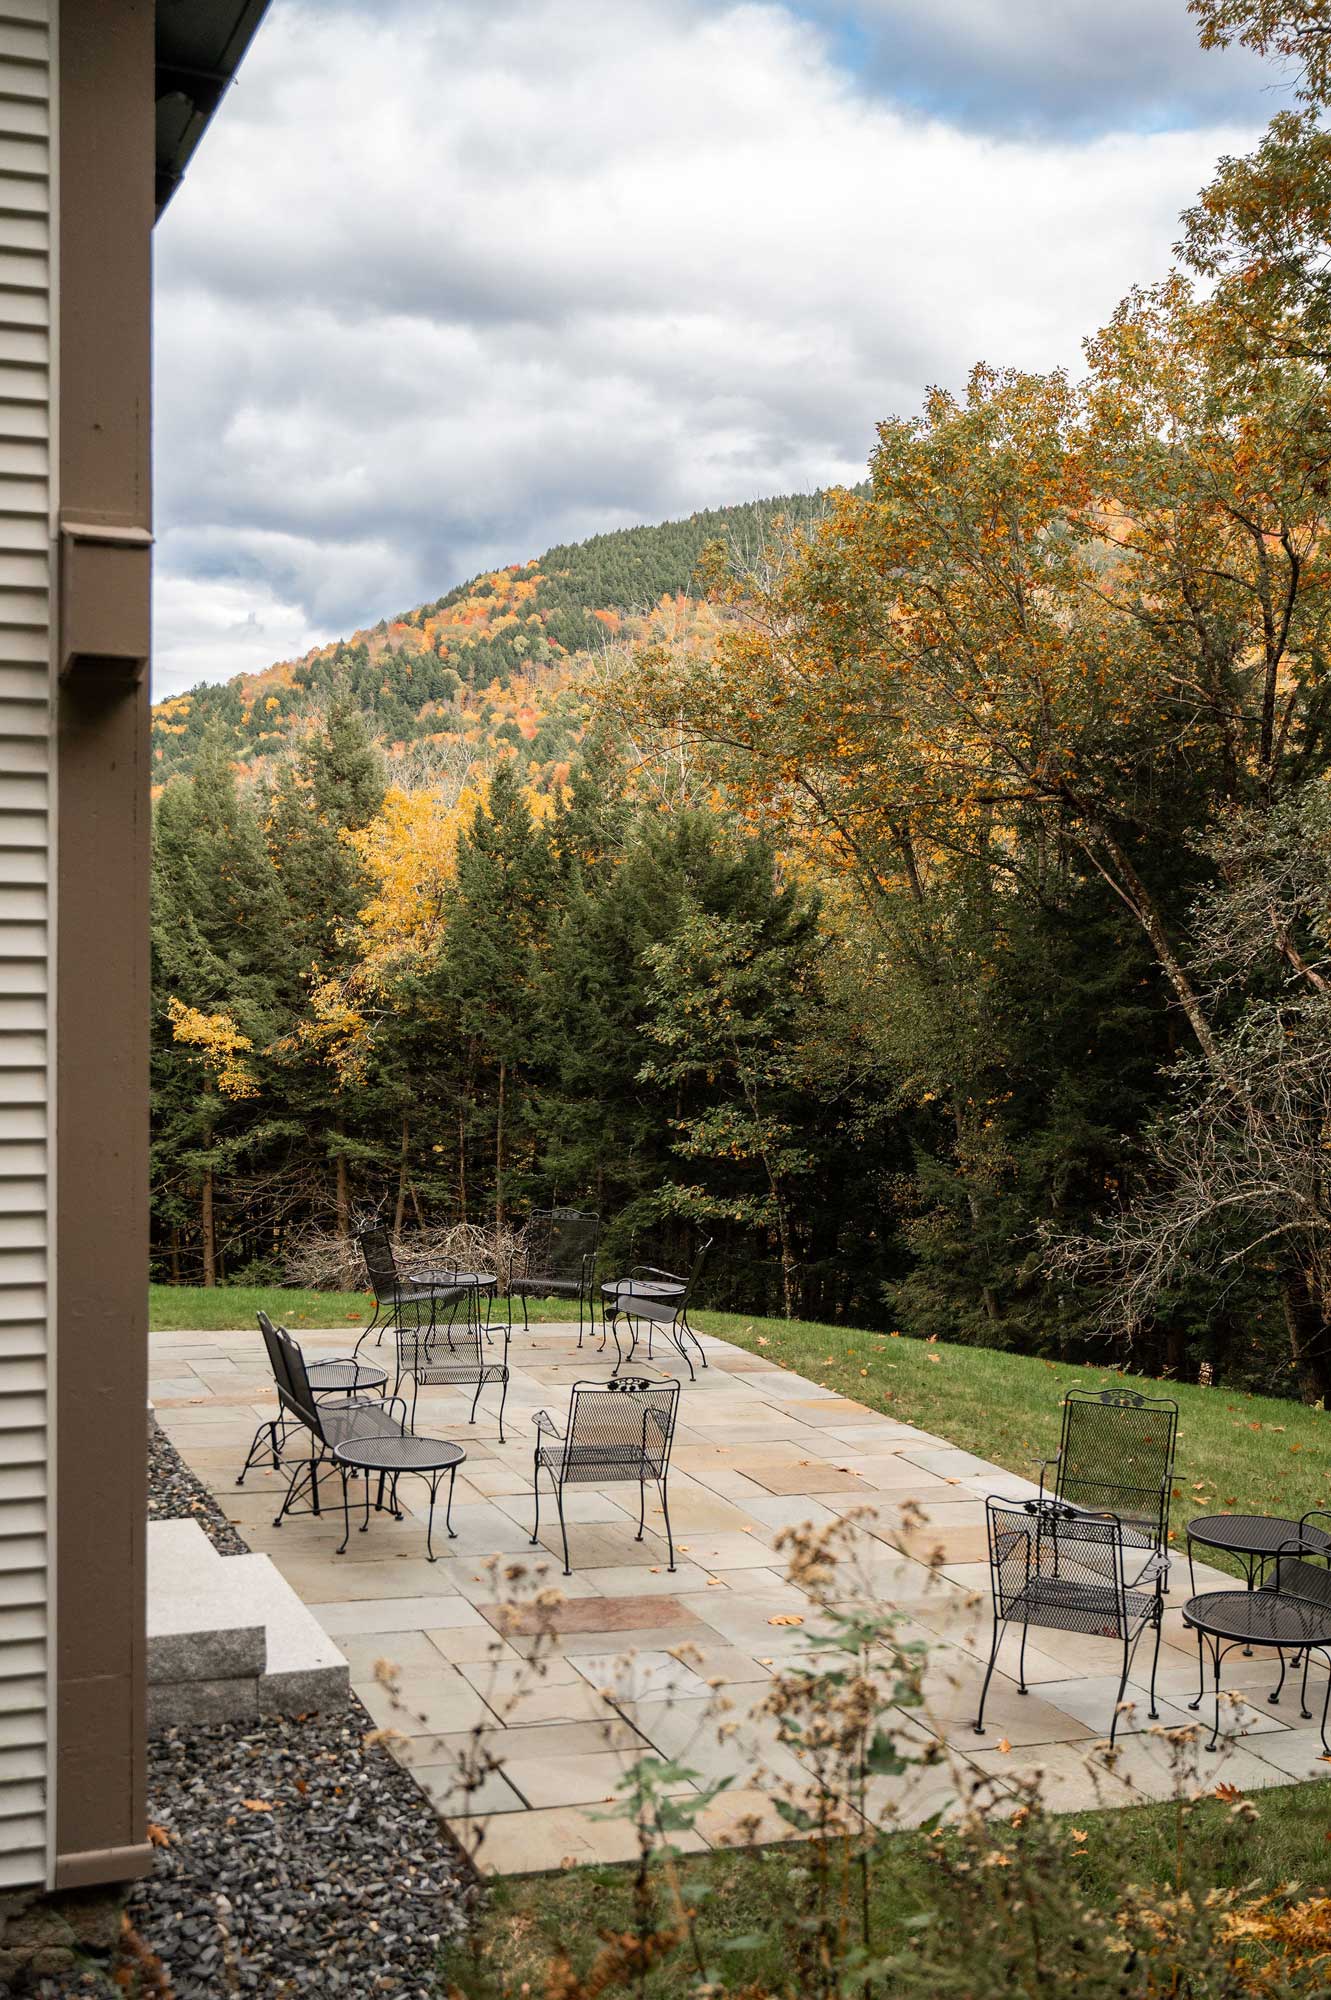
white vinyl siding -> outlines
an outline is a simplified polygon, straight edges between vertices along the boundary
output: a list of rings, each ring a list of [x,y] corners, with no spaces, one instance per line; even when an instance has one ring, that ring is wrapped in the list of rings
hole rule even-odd
[[[48,1073],[53,805],[50,690],[52,338],[50,44],[54,0],[0,0],[0,1889],[45,1884],[49,1870],[48,1776],[51,1762],[48,1484],[50,1471],[51,1376],[47,1222],[51,1176]]]

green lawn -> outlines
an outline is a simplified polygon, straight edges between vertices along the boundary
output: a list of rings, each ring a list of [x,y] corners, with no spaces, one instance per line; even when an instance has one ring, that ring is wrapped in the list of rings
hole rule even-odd
[[[630,1870],[605,1867],[495,1881],[482,1908],[471,1949],[446,1960],[444,1984],[472,1999],[546,1993],[544,1975],[556,1950],[568,1952],[576,1973],[585,1974],[605,1933],[633,1929]],[[1224,1800],[1204,1801],[1184,1820],[1185,1869],[1199,1870],[1207,1887],[1298,1884],[1318,1893],[1327,1871],[1327,1791],[1321,1784],[1273,1788],[1254,1797],[1258,1818],[1250,1824],[1236,1818]],[[746,1948],[719,1953],[730,1993],[754,1986],[782,1992],[784,1942],[774,1913],[789,1905],[788,1872],[803,1865],[797,1844],[745,1853],[707,1855],[682,1863],[686,1893],[696,1903],[704,1943],[744,1937]],[[1176,1881],[1180,1820],[1176,1805],[1164,1804],[1076,1815],[1075,1827],[1088,1837],[1071,1864],[1098,1904],[1116,1908],[1126,1884]],[[924,1835],[905,1833],[891,1836],[873,1883],[873,1922],[882,1948],[901,1947],[910,1937],[910,1919],[936,1899],[940,1889]],[[681,1951],[653,1970],[634,1992],[644,2000],[682,2000],[697,1990],[694,1968]]]
[[[1058,1364],[999,1351],[947,1345],[807,1323],[701,1312],[697,1325],[808,1377],[1024,1475],[1058,1447],[1060,1399],[1068,1386],[1108,1384],[1121,1379],[1113,1368]],[[1176,1529],[1193,1513],[1231,1510],[1298,1515],[1312,1506],[1331,1506],[1331,1420],[1325,1412],[1284,1400],[1133,1377],[1135,1387],[1178,1399],[1180,1416],[1174,1520]],[[374,1311],[370,1295],[243,1287],[195,1288],[152,1286],[150,1309],[153,1329],[252,1330],[259,1307],[292,1329],[362,1325]],[[576,1318],[576,1307],[563,1300],[529,1304],[532,1319]]]

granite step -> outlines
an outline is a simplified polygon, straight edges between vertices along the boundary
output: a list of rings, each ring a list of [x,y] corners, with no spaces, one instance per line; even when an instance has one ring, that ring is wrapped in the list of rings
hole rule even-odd
[[[344,1707],[350,1696],[349,1668],[340,1651],[265,1554],[221,1556],[194,1520],[150,1522],[148,1534],[148,1670],[150,1725],[157,1726]]]

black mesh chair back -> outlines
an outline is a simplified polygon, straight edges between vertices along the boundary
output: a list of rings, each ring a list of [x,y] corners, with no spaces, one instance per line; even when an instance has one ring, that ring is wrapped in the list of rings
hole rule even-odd
[[[377,1306],[392,1308],[397,1301],[399,1290],[399,1276],[388,1230],[382,1224],[372,1224],[360,1230],[357,1237]]]
[[[277,1327],[274,1331],[281,1371],[278,1377],[279,1400],[283,1408],[321,1443],[325,1442],[321,1410],[310,1385],[303,1353],[299,1345],[285,1328]]]
[[[1155,1684],[1163,1617],[1164,1561],[1152,1558],[1149,1588],[1129,1587],[1125,1568],[1125,1528],[1112,1513],[1091,1514],[1048,1496],[1017,1502],[992,1496],[985,1501],[994,1616],[993,1640],[975,1728],[982,1734],[984,1708],[1003,1633],[1012,1622],[1022,1629],[1019,1686],[1025,1693],[1024,1666],[1027,1634],[1032,1625],[1121,1644],[1122,1668],[1111,1724],[1110,1741],[1115,1734],[1133,1651],[1142,1632],[1153,1624],[1156,1636],[1151,1681],[1150,1717],[1156,1717]]]
[[[1098,1391],[1070,1389],[1064,1400],[1062,1434],[1054,1493],[1064,1503],[1096,1513],[1110,1512],[1122,1522],[1129,1546],[1163,1549],[1167,1536],[1179,1406],[1170,1399],[1150,1399],[1123,1387]]]
[[[694,1296],[705,1263],[714,1243],[714,1238],[708,1238],[701,1243],[688,1273],[684,1291],[680,1304],[680,1314],[685,1313]]]
[[[528,1228],[525,1276],[531,1279],[548,1278],[567,1284],[582,1281],[586,1259],[594,1259],[599,1239],[600,1217],[596,1212],[563,1208],[533,1212]]]
[[[562,1481],[569,1482],[664,1479],[668,1466],[680,1391],[679,1382],[640,1378],[574,1384],[563,1450]]]
[[[275,1381],[281,1382],[283,1374],[284,1364],[276,1328],[266,1312],[261,1309],[257,1311],[257,1319]]]

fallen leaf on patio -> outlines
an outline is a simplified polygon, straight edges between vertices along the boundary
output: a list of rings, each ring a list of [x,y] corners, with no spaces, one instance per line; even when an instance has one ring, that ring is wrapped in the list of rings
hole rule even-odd
[[[156,1823],[149,1822],[147,1830],[150,1843],[159,1847],[165,1847],[170,1844],[171,1836],[167,1829]]]
[[[772,1615],[767,1621],[771,1626],[780,1627],[801,1627],[804,1621],[802,1615],[790,1613]]]
[[[716,1577],[708,1578],[708,1587],[722,1587],[722,1580]]]
[[[1002,1754],[1010,1754],[1012,1747],[1010,1741],[1005,1737],[1000,1738],[996,1746],[997,1751]]]
[[[258,1799],[243,1799],[242,1803],[246,1810],[256,1813],[271,1813],[274,1809],[272,1803]]]
[[[757,1663],[769,1667],[774,1665],[773,1658],[767,1658],[759,1659]],[[1328,1834],[1328,1839],[1331,1839],[1331,1834]]]

